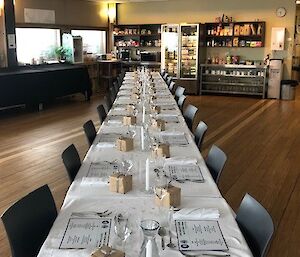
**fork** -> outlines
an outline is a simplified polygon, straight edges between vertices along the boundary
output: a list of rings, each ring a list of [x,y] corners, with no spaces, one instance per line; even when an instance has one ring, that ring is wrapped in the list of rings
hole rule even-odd
[[[111,213],[112,215],[112,211],[106,210],[102,212],[95,212],[91,211],[85,212],[73,212],[72,215],[75,216],[83,217],[90,214],[94,214],[99,216],[100,217],[105,217],[110,215]]]

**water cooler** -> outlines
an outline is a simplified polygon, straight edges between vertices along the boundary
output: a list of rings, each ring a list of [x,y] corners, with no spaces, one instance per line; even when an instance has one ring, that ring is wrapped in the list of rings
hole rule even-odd
[[[271,98],[280,99],[281,82],[282,78],[283,68],[283,60],[281,59],[271,59],[269,65],[269,70],[268,89],[268,95],[267,93],[268,98]]]

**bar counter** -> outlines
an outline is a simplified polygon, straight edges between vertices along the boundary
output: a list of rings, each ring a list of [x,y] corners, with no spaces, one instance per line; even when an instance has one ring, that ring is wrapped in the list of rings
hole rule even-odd
[[[42,64],[44,65],[26,66],[21,66],[10,68],[0,68],[0,108],[17,105],[27,104],[32,105],[43,103],[55,98],[77,93],[82,93],[88,101],[92,93],[91,84],[87,69],[84,65],[60,64]]]

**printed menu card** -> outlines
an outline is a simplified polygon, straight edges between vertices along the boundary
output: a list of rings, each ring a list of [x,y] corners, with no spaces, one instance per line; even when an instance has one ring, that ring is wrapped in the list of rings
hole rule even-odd
[[[88,218],[84,217],[80,218],[74,217],[70,217],[69,221],[62,240],[59,249],[77,249],[94,248],[103,246],[108,244],[109,240],[110,233],[111,227],[111,218],[100,218],[102,217]]]
[[[119,164],[114,162],[103,161],[101,162],[93,162],[91,163],[87,174],[86,177],[98,177],[96,178],[108,177],[115,172],[119,170]]]
[[[166,165],[164,168],[165,171],[167,176],[172,179],[177,180],[191,180],[204,181],[204,179],[199,166],[198,165],[188,164],[186,165]]]
[[[220,229],[218,221],[212,220],[176,220],[175,222],[178,240],[179,250],[182,251],[214,251],[212,250],[219,251],[225,251],[229,249],[227,245]]]

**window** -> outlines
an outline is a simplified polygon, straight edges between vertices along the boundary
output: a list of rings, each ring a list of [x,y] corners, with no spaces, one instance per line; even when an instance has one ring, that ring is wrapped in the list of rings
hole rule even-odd
[[[57,60],[55,52],[56,48],[60,46],[60,29],[28,28],[16,28],[17,55],[19,63],[28,64],[42,63],[42,62],[46,61]]]
[[[84,54],[105,54],[106,52],[106,32],[104,31],[90,30],[72,30],[71,33],[74,36],[81,36],[83,41],[83,48]]]

